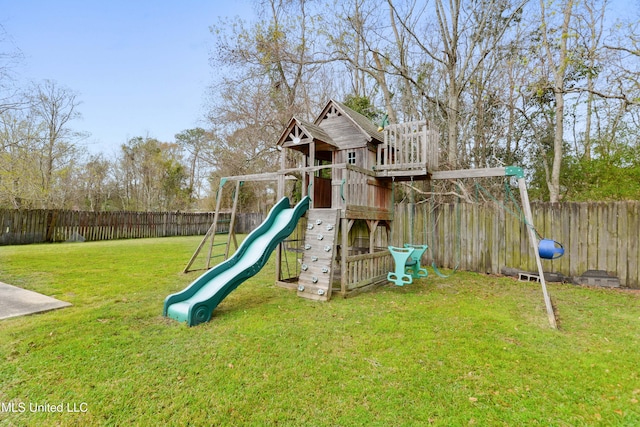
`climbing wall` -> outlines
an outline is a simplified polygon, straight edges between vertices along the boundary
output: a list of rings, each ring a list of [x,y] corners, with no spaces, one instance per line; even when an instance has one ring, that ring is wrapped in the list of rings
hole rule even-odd
[[[308,211],[307,222],[307,227],[303,249],[302,265],[298,283],[298,296],[315,300],[326,301],[330,299],[333,279],[333,261],[335,256],[338,231],[339,210],[327,209],[313,209]]]

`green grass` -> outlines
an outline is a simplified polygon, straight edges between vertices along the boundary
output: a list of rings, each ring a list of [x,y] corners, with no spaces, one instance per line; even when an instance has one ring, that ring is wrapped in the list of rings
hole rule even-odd
[[[426,425],[451,426],[587,425],[640,426],[640,295],[556,284],[548,284],[559,317],[560,331],[549,329],[539,286],[517,280],[460,272],[446,279],[432,276],[404,288],[388,285],[350,299],[335,298],[328,303],[310,302],[274,285],[273,260],[259,274],[238,288],[217,308],[211,322],[191,328],[161,316],[164,297],[183,288],[200,273],[180,274],[200,238],[170,238],[88,243],[0,247],[0,280],[73,303],[72,307],[46,313],[0,321],[0,404],[25,404],[25,413],[0,412],[0,425],[144,425],[234,425],[392,426]],[[28,405],[45,404],[82,407],[86,412],[31,412]]]

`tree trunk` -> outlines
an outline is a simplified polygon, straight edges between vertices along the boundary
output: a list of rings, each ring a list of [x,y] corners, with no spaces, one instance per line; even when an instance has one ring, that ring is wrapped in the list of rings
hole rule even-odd
[[[569,26],[574,3],[573,0],[567,0],[564,5],[563,14],[563,21],[559,39],[558,56],[557,62],[553,59],[552,46],[548,39],[546,24],[545,9],[545,0],[540,1],[542,14],[543,38],[544,47],[549,65],[553,70],[554,81],[553,88],[555,103],[555,127],[553,147],[554,153],[550,179],[547,184],[549,191],[550,202],[555,203],[559,202],[560,198],[560,182],[561,166],[563,157],[564,129],[564,103],[565,85],[564,81],[569,60],[567,49],[567,41],[569,37]]]

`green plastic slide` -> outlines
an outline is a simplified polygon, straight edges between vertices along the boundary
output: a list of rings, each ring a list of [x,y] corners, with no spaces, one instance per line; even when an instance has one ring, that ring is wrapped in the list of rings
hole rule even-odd
[[[213,311],[224,298],[246,280],[254,275],[265,265],[276,246],[293,232],[299,220],[309,208],[310,200],[308,196],[300,201],[295,207],[290,208],[289,198],[284,197],[272,208],[264,222],[249,234],[241,244],[233,256],[214,267],[203,274],[182,291],[168,296],[164,301],[163,315],[193,326],[209,321]]]

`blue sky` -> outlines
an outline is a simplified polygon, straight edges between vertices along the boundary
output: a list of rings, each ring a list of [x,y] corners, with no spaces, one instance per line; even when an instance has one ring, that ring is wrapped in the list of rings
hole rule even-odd
[[[203,117],[206,90],[220,71],[209,64],[209,51],[214,45],[214,38],[209,31],[209,26],[218,22],[219,17],[253,18],[252,0],[0,0],[0,23],[16,47],[22,51],[24,59],[18,70],[24,83],[49,79],[78,93],[81,104],[79,109],[84,119],[73,123],[73,129],[92,134],[85,142],[92,152],[115,153],[129,138],[148,135],[163,141],[172,141],[177,132],[205,124],[198,121]],[[628,12],[637,17],[640,0],[632,0],[632,7],[626,0],[611,0],[611,8],[622,17]]]
[[[147,135],[163,141],[173,141],[176,133],[202,124],[206,89],[214,80],[216,70],[209,64],[209,50],[214,46],[214,38],[209,31],[209,26],[216,23],[221,16],[253,18],[251,0],[182,0],[178,1],[156,0],[0,0],[0,23],[13,43],[25,57],[18,69],[22,82],[51,80],[78,93],[81,104],[79,108],[83,118],[72,125],[74,129],[91,133],[86,143],[91,152],[115,153],[129,138]]]

